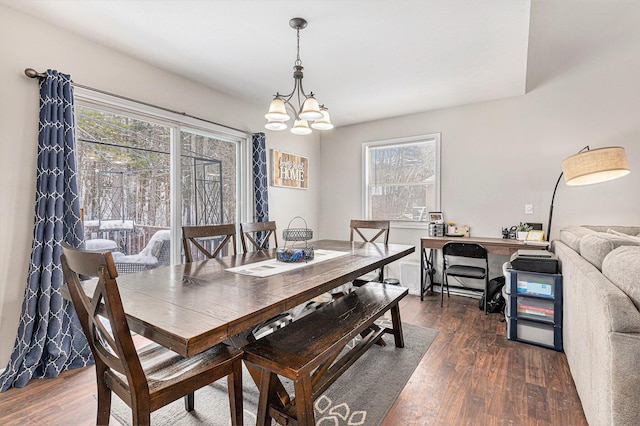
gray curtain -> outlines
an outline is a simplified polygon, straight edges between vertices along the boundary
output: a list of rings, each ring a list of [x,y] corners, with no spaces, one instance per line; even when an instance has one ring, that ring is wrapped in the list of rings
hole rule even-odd
[[[83,245],[83,233],[77,188],[76,171],[73,100],[73,91],[70,76],[53,70],[48,70],[45,78],[40,79],[40,101],[35,216],[31,258],[21,316],[13,352],[8,365],[0,378],[0,392],[12,387],[24,387],[31,378],[53,378],[64,370],[93,364],[93,359],[89,347],[71,303],[63,299],[60,292],[63,276],[60,263],[61,241],[76,247]]]

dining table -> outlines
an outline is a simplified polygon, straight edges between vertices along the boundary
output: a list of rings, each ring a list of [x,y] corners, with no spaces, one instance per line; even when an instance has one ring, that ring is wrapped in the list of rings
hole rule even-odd
[[[190,356],[204,351],[223,341],[228,341],[238,336],[245,337],[257,326],[354,279],[413,253],[415,249],[414,245],[328,240],[318,240],[307,243],[317,252],[332,252],[335,256],[323,261],[310,262],[293,269],[267,276],[253,275],[248,269],[241,273],[229,269],[272,261],[276,258],[276,248],[169,266],[118,276],[117,281],[127,320],[131,330],[184,356]],[[87,281],[83,286],[88,295],[92,296],[96,282]]]

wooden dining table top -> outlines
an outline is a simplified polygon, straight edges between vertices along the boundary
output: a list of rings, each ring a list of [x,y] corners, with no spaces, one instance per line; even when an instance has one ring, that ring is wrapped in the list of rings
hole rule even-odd
[[[320,240],[308,243],[315,249],[343,251],[346,255],[267,277],[259,277],[227,271],[226,269],[275,258],[275,249],[170,266],[118,276],[117,281],[129,325],[132,330],[184,356],[190,356],[203,351],[227,339],[251,329],[271,318],[358,277],[414,252],[416,247],[410,245],[366,243],[332,240]],[[84,285],[87,294],[92,295],[96,283],[88,282]]]

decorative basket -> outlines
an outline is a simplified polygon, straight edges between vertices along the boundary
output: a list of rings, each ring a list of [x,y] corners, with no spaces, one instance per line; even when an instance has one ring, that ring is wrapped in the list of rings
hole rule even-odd
[[[307,227],[306,221],[300,216],[295,216],[289,223],[287,228],[282,231],[282,236],[285,241],[295,241],[293,242],[302,241],[307,241],[313,239],[313,231]],[[291,224],[295,219],[299,219],[304,222],[305,228],[292,228]]]
[[[276,260],[289,263],[306,262],[314,258],[314,248],[305,242],[313,238],[313,231],[307,227],[306,221],[302,218],[297,216],[290,221],[287,228],[282,232],[282,236],[285,243],[284,247],[276,249]],[[291,228],[292,221],[299,219],[304,223],[305,228]],[[300,241],[304,241],[306,246],[296,248],[295,243]],[[287,246],[288,242],[292,242],[291,246]]]

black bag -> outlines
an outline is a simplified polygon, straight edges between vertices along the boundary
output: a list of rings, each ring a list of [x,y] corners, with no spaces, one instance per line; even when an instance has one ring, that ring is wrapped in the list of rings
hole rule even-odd
[[[502,294],[502,290],[505,284],[505,276],[500,276],[490,280],[488,284],[488,291],[489,297],[487,303],[487,312],[492,313],[503,313],[505,306],[505,300]],[[484,306],[485,294],[484,293],[479,303],[479,309],[484,310]]]

